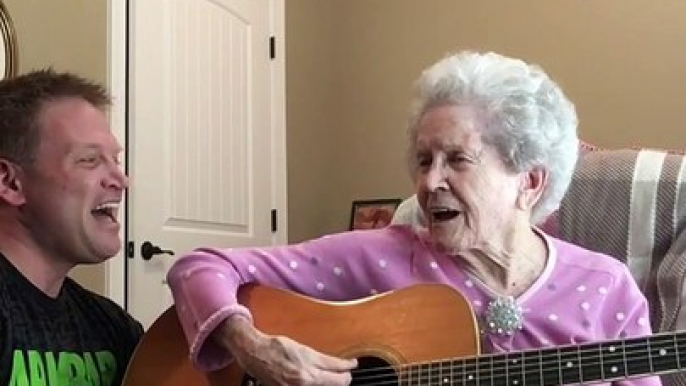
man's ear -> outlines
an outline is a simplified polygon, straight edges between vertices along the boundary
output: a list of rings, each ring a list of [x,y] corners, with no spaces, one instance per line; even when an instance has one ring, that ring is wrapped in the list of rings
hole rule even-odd
[[[25,203],[25,198],[20,177],[19,167],[15,164],[5,159],[0,158],[0,199],[13,206],[18,206]]]
[[[539,200],[544,190],[548,183],[549,173],[547,169],[540,166],[536,166],[526,172],[522,172],[522,177],[520,183],[520,193],[517,200],[517,206],[523,210],[530,210]]]

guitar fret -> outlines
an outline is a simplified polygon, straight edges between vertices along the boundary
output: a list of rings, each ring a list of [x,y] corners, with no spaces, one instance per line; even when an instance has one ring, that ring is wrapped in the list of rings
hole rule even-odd
[[[580,349],[580,361],[579,366],[580,366],[582,382],[603,379],[602,363],[600,359],[601,353],[601,349],[600,344],[589,344]]]
[[[442,384],[442,382],[440,370],[440,362],[434,362],[430,364],[430,368],[429,385],[438,385]]]
[[[579,378],[579,382],[580,382],[584,379],[583,374],[582,360],[581,353],[582,352],[581,347],[577,347],[577,365]]]
[[[599,352],[600,372],[600,379],[605,379],[605,370],[603,362],[603,351],[602,344],[599,344],[598,352]]]
[[[492,367],[491,356],[486,356],[478,358],[477,363],[477,384],[480,386],[492,386],[492,379],[491,375]]]
[[[543,362],[540,350],[538,353],[539,354],[537,359],[539,366],[539,372],[540,378],[539,383],[540,385],[544,385],[545,384],[545,380]]]
[[[667,336],[658,335],[654,337],[650,338],[650,354],[653,372],[660,373],[676,367],[677,360],[676,359],[676,350],[671,339]]]
[[[463,376],[463,385],[468,386],[478,386],[477,379],[478,381],[477,372],[477,362],[475,358],[471,358],[465,361],[465,370]]]
[[[672,335],[672,338],[675,351],[676,363],[677,368],[680,369],[682,368],[681,363],[681,357],[680,359],[681,352],[679,348],[678,338],[677,335]]]
[[[557,352],[558,373],[558,380],[560,384],[562,384],[563,376],[563,372],[562,374],[563,369],[562,362],[562,353],[560,349],[558,349]]]
[[[624,340],[622,340],[622,346],[621,344],[622,350],[622,358],[624,366],[624,374],[622,375],[626,376],[630,373],[628,373],[627,363],[628,365],[626,354],[626,341]]]
[[[683,369],[682,364],[686,365],[686,335],[684,334],[677,334],[679,335],[675,335],[676,346],[678,354],[677,358],[678,358],[679,369]]]
[[[507,362],[507,357],[503,355],[496,355],[491,357],[490,385],[495,386],[508,385]]]
[[[497,386],[504,386],[509,384],[508,373],[508,357],[505,355],[499,355],[491,357],[492,363],[491,380],[491,384]]]
[[[626,364],[623,346],[619,346],[617,342],[601,343],[600,353],[601,353],[600,357],[603,379],[615,379],[623,377],[626,375]]]
[[[524,373],[523,360],[523,353],[519,352],[506,354],[507,382],[506,384],[512,386],[520,386],[525,385]]]
[[[647,350],[648,354],[648,359],[650,371],[651,373],[654,372],[653,362],[652,359],[652,355],[650,354],[651,350],[651,343],[649,339],[646,339]]]
[[[425,363],[420,366],[420,373],[419,384],[424,385],[431,385],[431,364],[429,363]]]
[[[648,340],[644,338],[634,338],[625,341],[624,344],[625,348],[626,368],[627,375],[644,374],[652,372],[652,367],[647,357],[648,349],[649,349]]]
[[[438,380],[437,385],[449,385],[451,384],[451,380],[449,376],[449,368],[444,368],[443,364],[439,362],[438,376]]]
[[[495,358],[491,356],[492,357],[489,357],[491,361],[491,365],[489,377],[491,381],[488,384],[491,386],[493,386],[497,384],[496,382],[495,384],[495,362],[493,361]]]
[[[461,375],[462,382],[460,383],[463,385],[467,385],[467,363],[466,359],[461,361],[462,365],[461,370],[462,370]]]
[[[579,364],[580,362],[580,352],[578,347],[566,347],[558,350],[560,369],[560,384],[577,384],[581,382],[582,378]]]
[[[561,384],[561,364],[560,360],[561,354],[560,349],[548,349],[541,352],[541,364],[542,362],[541,371],[542,385],[556,386]],[[553,360],[553,358],[557,358],[557,360]]]
[[[439,362],[433,362],[429,364],[430,370],[429,385],[440,385],[449,384],[444,382],[444,379],[442,366],[442,362],[438,361]]]
[[[541,351],[529,351],[524,353],[523,358],[523,364],[524,382],[527,386],[530,385],[542,385],[541,358]]]

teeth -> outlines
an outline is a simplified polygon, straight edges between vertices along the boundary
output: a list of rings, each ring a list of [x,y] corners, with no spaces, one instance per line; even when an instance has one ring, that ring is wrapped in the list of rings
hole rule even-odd
[[[101,204],[95,207],[95,210],[117,210],[119,207],[119,203],[111,202],[112,203],[107,203]]]

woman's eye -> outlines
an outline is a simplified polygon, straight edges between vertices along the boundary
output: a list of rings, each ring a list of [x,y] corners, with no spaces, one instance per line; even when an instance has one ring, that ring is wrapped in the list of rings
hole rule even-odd
[[[448,162],[452,164],[456,164],[468,161],[470,160],[465,156],[462,154],[453,154],[448,157]]]
[[[431,160],[430,158],[426,157],[418,157],[417,160],[417,165],[422,168],[425,168],[430,166],[432,161]]]

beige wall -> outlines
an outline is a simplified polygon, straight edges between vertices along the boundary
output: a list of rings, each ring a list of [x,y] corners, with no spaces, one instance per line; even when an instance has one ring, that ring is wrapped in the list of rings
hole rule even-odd
[[[577,106],[581,122],[580,137],[599,145],[614,147],[639,144],[649,146],[686,147],[686,136],[683,132],[684,95],[681,91],[686,83],[686,54],[680,47],[686,39],[686,3],[681,0],[650,2],[643,0],[605,0],[599,1],[555,0],[294,0],[286,2],[288,43],[287,71],[290,240],[296,241],[347,228],[351,201],[358,198],[400,197],[411,193],[412,188],[404,168],[404,124],[412,83],[422,69],[448,52],[459,49],[493,50],[540,63],[565,89]],[[323,40],[328,38],[330,47],[322,47]]]
[[[19,74],[33,69],[44,68],[50,66],[58,70],[66,70],[78,73],[105,84],[107,80],[107,2],[103,0],[80,0],[58,1],[34,0],[3,0],[14,23],[18,42]],[[83,285],[103,294],[106,287],[106,273],[103,265],[87,267],[80,267],[72,272],[72,276]]]
[[[287,164],[288,204],[289,219],[288,223],[289,239],[318,234],[330,213],[323,198],[331,190],[327,183],[334,162],[331,137],[335,130],[335,118],[336,104],[339,97],[335,84],[334,55],[335,45],[331,43],[335,38],[335,28],[332,22],[335,18],[335,1],[327,0],[296,0],[286,2],[286,88],[287,140],[288,160]]]

